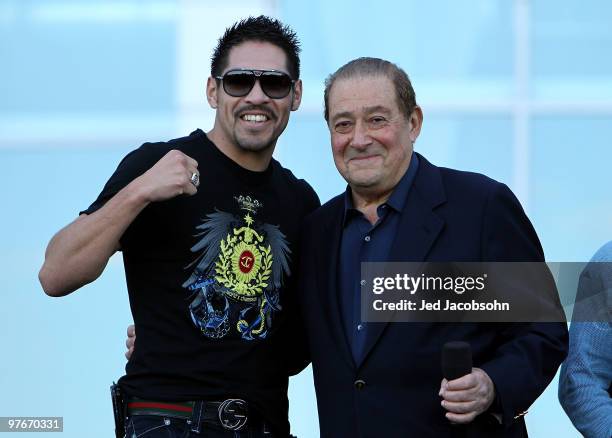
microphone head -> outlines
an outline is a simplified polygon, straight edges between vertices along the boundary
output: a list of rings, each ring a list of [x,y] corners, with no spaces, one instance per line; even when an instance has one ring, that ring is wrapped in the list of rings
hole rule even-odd
[[[441,363],[443,376],[450,381],[471,373],[472,369],[472,356],[470,344],[462,341],[453,341],[444,344],[442,351],[442,358]]]

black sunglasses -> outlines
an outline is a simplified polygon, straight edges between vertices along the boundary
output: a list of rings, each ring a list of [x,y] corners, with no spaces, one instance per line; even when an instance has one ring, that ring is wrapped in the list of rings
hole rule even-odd
[[[258,79],[263,92],[269,97],[273,99],[281,99],[287,96],[293,87],[295,80],[292,80],[289,75],[283,72],[275,70],[234,69],[228,71],[222,76],[216,76],[215,78],[222,81],[224,91],[229,95],[235,97],[243,97],[249,94],[256,82]]]

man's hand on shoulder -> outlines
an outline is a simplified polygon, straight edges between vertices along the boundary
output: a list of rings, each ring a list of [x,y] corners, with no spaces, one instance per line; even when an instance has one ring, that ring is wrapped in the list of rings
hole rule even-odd
[[[125,352],[125,356],[127,360],[129,360],[134,350],[136,338],[135,325],[129,325],[127,329],[127,333],[126,346],[128,350]]]
[[[486,411],[491,405],[495,398],[495,389],[492,381],[485,371],[479,368],[473,368],[471,373],[454,380],[448,381],[443,378],[439,394],[443,398],[442,405],[447,411],[446,417],[453,423],[465,424],[473,421],[475,417]]]
[[[197,186],[199,183],[199,178],[198,165],[197,161],[180,151],[176,150],[171,150],[165,155],[154,165],[142,175],[133,181],[133,187],[149,202],[154,202],[167,200],[182,195],[194,195],[197,191]]]

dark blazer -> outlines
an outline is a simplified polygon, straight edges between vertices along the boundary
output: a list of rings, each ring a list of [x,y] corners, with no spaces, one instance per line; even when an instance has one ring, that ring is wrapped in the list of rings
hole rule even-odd
[[[438,394],[442,378],[440,359],[442,344],[452,340],[465,340],[471,344],[475,366],[484,369],[495,384],[498,410],[503,416],[503,426],[487,413],[480,415],[471,427],[470,436],[485,437],[527,437],[523,415],[549,383],[566,355],[568,341],[566,323],[488,323],[371,323],[368,328],[364,359],[355,364],[341,322],[337,288],[337,270],[343,211],[343,198],[340,194],[309,216],[305,222],[301,260],[300,300],[312,359],[321,437],[359,437],[376,438],[411,437],[448,437],[453,436]],[[516,198],[506,186],[482,175],[436,167],[419,155],[420,165],[401,217],[398,233],[391,250],[389,261],[544,261],[544,254],[535,231]]]

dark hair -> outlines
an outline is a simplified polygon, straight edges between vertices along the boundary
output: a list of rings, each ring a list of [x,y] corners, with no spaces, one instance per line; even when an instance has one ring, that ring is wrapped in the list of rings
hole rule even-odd
[[[300,43],[295,32],[288,26],[273,18],[261,15],[257,17],[251,17],[238,21],[228,28],[218,42],[211,59],[211,73],[212,77],[221,75],[227,64],[230,52],[232,48],[244,42],[249,41],[267,42],[277,46],[283,50],[286,55],[288,72],[293,79],[298,80],[300,72],[300,62],[299,57],[300,47]]]
[[[389,78],[392,82],[395,88],[398,105],[407,118],[408,118],[416,106],[416,97],[412,85],[406,72],[395,64],[379,58],[363,57],[351,61],[341,67],[335,72],[328,76],[325,81],[324,100],[324,116],[326,121],[328,121],[329,115],[329,104],[328,102],[330,90],[337,79],[350,79],[356,77],[362,78],[364,77],[381,76]]]

